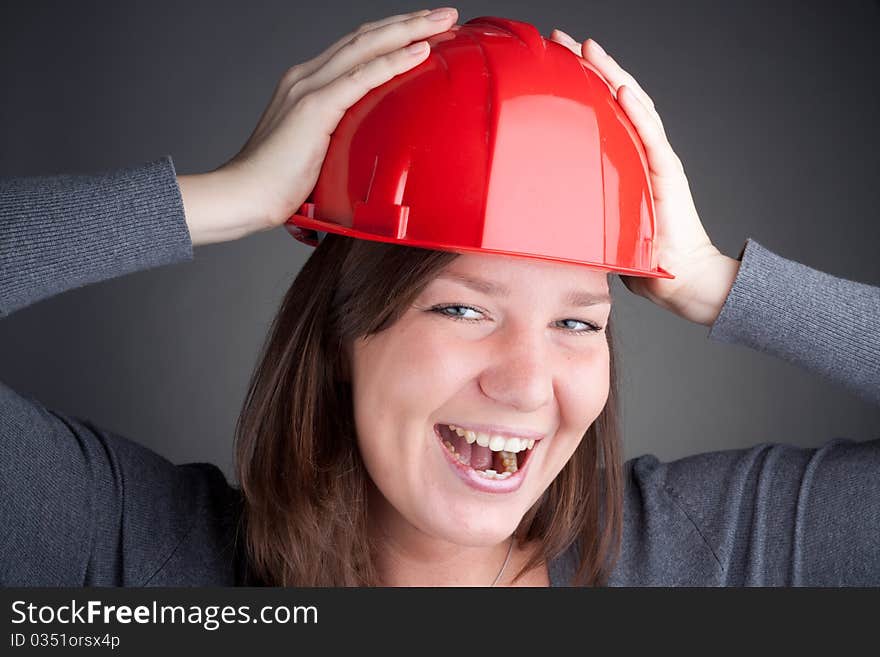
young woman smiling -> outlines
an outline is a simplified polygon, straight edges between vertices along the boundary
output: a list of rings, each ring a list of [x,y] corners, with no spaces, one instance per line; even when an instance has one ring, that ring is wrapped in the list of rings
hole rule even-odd
[[[878,583],[880,577],[875,511],[880,501],[880,442],[831,441],[815,451],[777,444],[699,455],[664,465],[648,455],[623,464],[618,424],[609,272],[572,264],[494,255],[427,250],[328,234],[291,284],[272,326],[236,429],[237,489],[209,464],[173,465],[148,449],[0,387],[0,463],[4,484],[1,524],[12,529],[0,554],[3,585],[532,585],[814,583]],[[330,139],[345,111],[367,92],[425,60],[428,38],[451,29],[458,13],[447,9],[391,17],[359,27],[314,59],[287,70],[250,139],[232,160],[208,174],[177,176],[170,158],[100,176],[6,179],[0,189],[0,310],[5,314],[72,287],[192,257],[192,245],[231,240],[281,225],[302,205],[316,184]],[[875,401],[880,389],[880,296],[876,288],[842,280],[779,257],[750,239],[736,260],[714,247],[696,212],[682,164],[670,146],[652,101],[629,75],[591,39],[581,44],[556,30],[550,38],[582,56],[606,81],[638,132],[648,158],[658,230],[658,261],[675,279],[620,276],[628,289],[680,317],[712,328],[710,337],[749,344],[811,368]],[[858,317],[859,332],[838,324],[833,343],[821,335],[841,307]],[[804,312],[811,294],[824,305]]]

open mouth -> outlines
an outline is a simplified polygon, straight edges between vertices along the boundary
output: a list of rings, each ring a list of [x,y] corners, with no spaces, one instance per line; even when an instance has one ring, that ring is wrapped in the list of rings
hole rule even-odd
[[[470,468],[478,475],[487,479],[506,479],[523,469],[530,457],[536,441],[485,434],[465,430],[454,425],[438,424],[434,428],[445,448],[462,464]]]

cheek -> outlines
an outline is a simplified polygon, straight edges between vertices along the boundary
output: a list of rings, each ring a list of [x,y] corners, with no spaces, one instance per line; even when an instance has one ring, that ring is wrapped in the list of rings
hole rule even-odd
[[[432,425],[436,412],[467,382],[469,374],[461,364],[468,361],[448,338],[426,327],[404,322],[398,324],[353,346],[351,376],[355,421],[361,449],[365,459],[374,455],[376,464],[383,460],[381,455],[393,452],[398,459],[407,456],[416,457],[415,451],[420,447],[413,442],[424,441],[424,432]]]
[[[575,380],[580,384],[572,386],[572,393],[576,407],[582,409],[581,415],[587,419],[587,426],[600,413],[606,402],[610,387],[610,355],[607,342],[593,352],[575,370]]]
[[[606,343],[605,348],[599,348],[566,358],[567,375],[558,379],[555,390],[560,422],[557,431],[540,463],[541,476],[535,476],[532,481],[537,490],[544,491],[569,461],[583,439],[584,435],[602,411],[607,401],[609,390],[610,361]]]
[[[610,389],[610,354],[606,343],[603,347],[596,349],[589,354],[572,360],[569,367],[570,374],[566,377],[565,382],[556,387],[557,397],[561,414],[561,425],[564,429],[564,434],[570,438],[566,442],[566,454],[560,455],[564,461],[573,453],[585,433],[601,413],[607,402]]]
[[[460,350],[446,337],[423,326],[405,324],[395,326],[356,346],[353,361],[352,385],[356,400],[382,406],[381,413],[393,410],[397,414],[412,406],[422,409],[453,389],[468,376],[462,363],[468,362],[467,355]]]

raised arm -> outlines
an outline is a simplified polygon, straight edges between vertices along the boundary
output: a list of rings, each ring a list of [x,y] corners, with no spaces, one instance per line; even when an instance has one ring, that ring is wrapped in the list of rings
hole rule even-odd
[[[627,462],[626,543],[630,549],[617,568],[614,583],[632,585],[841,585],[880,586],[880,438],[860,442],[837,436],[816,449],[767,442],[748,448],[702,453],[663,463],[650,453]],[[659,265],[676,275],[675,280],[620,277],[629,290],[686,319],[711,327],[709,337],[718,341],[737,342],[778,356],[825,376],[870,401],[880,402],[880,288],[838,278],[785,259],[749,238],[737,260],[720,253],[709,240],[697,214],[682,165],[668,141],[652,101],[633,78],[591,39],[580,44],[558,30],[551,37],[585,58],[606,79],[643,140],[650,167],[658,229]]]
[[[191,259],[193,245],[231,240],[282,224],[305,200],[316,182],[333,131],[346,110],[373,88],[423,62],[429,53],[427,38],[451,28],[458,13],[422,10],[365,24],[336,41],[319,56],[286,70],[249,141],[232,160],[210,173],[177,176],[170,156],[140,166],[90,175],[64,175],[0,180],[0,317],[69,289],[136,271]],[[206,524],[206,518],[226,518],[225,505],[233,500],[221,472],[209,463],[176,466],[147,449],[85,421],[58,413],[0,384],[0,585],[60,585],[233,584],[222,577],[230,528]]]
[[[662,122],[651,99],[634,79],[591,38],[581,43],[557,29],[550,37],[580,55],[605,78],[642,139],[648,160],[657,225],[658,264],[675,275],[673,280],[619,276],[628,289],[685,319],[711,327],[709,337],[718,341],[736,342],[770,353],[823,375],[869,401],[880,403],[880,288],[839,278],[783,258],[749,238],[737,260],[721,253],[710,240],[697,213],[682,163],[668,141]]]
[[[64,291],[138,270],[192,259],[192,247],[171,156],[138,166],[89,175],[66,175],[0,179],[0,316],[4,316],[33,303]]]
[[[196,499],[197,479],[148,450],[85,422],[56,412],[0,383],[0,526],[4,527],[0,550],[0,585],[117,585],[143,583],[171,552],[182,531],[162,510],[169,508],[168,491],[179,490],[184,504]],[[171,157],[138,166],[99,174],[0,179],[0,314],[4,315],[65,290],[139,270],[192,258],[192,249]],[[138,481],[149,481],[157,494],[150,506],[136,493]],[[138,524],[126,526],[125,519],[134,516],[151,526],[155,541]],[[126,563],[121,554],[131,549],[142,556]]]
[[[709,333],[709,338],[717,341],[741,344],[779,357],[820,375],[870,402],[880,405],[880,288],[836,277],[782,257],[750,238],[744,247],[739,272]]]

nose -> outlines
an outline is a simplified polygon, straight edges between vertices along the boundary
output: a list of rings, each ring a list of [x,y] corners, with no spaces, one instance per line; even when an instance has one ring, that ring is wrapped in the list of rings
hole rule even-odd
[[[484,394],[500,403],[524,412],[535,411],[551,401],[553,394],[553,374],[551,362],[542,338],[533,332],[510,330],[507,335],[497,341],[495,353],[498,355],[479,377],[479,384]]]

